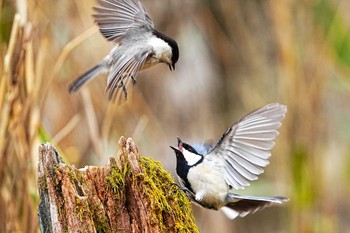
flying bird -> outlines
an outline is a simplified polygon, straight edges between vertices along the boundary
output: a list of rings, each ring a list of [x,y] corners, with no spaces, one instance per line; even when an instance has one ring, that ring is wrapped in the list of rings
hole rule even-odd
[[[174,70],[179,57],[179,49],[176,41],[154,28],[154,23],[141,3],[133,0],[98,0],[98,6],[94,7],[95,12],[93,17],[98,26],[101,33],[107,40],[115,43],[115,47],[110,52],[102,61],[84,73],[69,85],[69,93],[76,92],[85,84],[101,73],[108,73],[106,92],[108,92],[108,99],[121,103],[127,100],[127,86],[130,80],[135,84],[138,72],[153,66],[159,63],[164,63],[168,65],[170,70]]]
[[[178,147],[170,147],[175,151],[177,163],[176,166],[176,171],[181,184],[181,189],[185,191],[192,201],[208,209],[222,210],[231,220],[238,216],[243,217],[260,209],[275,204],[280,204],[289,200],[282,196],[271,197],[260,197],[235,194],[235,190],[242,189],[246,186],[250,186],[249,181],[257,180],[259,175],[264,172],[263,168],[269,164],[268,160],[271,155],[270,151],[275,145],[274,140],[279,134],[278,130],[287,112],[287,106],[276,103],[273,103],[256,110],[247,115],[231,126],[222,136],[215,145],[211,146],[198,144],[190,145],[178,138]]]

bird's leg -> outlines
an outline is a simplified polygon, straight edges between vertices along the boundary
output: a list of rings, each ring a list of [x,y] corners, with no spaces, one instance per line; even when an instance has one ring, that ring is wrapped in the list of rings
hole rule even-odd
[[[123,91],[125,98],[126,100],[127,98],[127,91],[125,85],[123,85]]]
[[[127,90],[125,85],[123,81],[125,79],[123,78],[122,78],[119,85],[119,87],[120,89],[121,87],[124,94],[126,100],[127,98]]]
[[[184,186],[181,186],[176,183],[173,184],[176,185],[180,190],[184,191],[190,200],[195,200],[195,196],[196,196],[193,192]]]
[[[135,85],[136,84],[136,80],[132,74],[130,77],[132,81],[133,85]]]

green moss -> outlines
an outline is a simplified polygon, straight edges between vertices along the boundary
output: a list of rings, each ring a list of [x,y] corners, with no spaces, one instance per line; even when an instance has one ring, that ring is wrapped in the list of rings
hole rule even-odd
[[[174,185],[174,181],[170,174],[164,170],[160,162],[152,160],[154,159],[142,157],[140,166],[142,166],[146,174],[142,174],[133,175],[128,164],[125,165],[122,170],[116,165],[112,165],[110,173],[106,178],[106,182],[116,195],[117,199],[122,196],[125,189],[125,178],[131,176],[134,186],[139,186],[143,193],[149,200],[151,211],[149,220],[151,224],[157,224],[162,232],[168,232],[173,229],[169,229],[170,227],[175,229],[175,232],[198,232],[192,213],[191,205],[185,194]],[[167,215],[171,215],[175,217],[175,226],[168,226],[165,220]]]
[[[93,213],[93,217],[95,228],[97,233],[103,233],[112,232],[108,219],[106,216],[98,214],[99,212],[100,214],[103,208],[103,205],[95,206],[90,205],[90,209],[91,209]]]
[[[84,220],[92,218],[92,214],[90,210],[88,201],[87,201],[85,197],[83,200],[83,198],[76,196],[75,197],[75,201],[76,203],[74,211],[79,218],[81,222],[86,221]]]
[[[107,185],[107,187],[106,187],[109,191],[112,190],[114,198],[119,201],[114,204],[116,204],[115,208],[117,208],[115,210],[117,214],[122,210],[123,204],[124,204],[122,200],[125,199],[125,187],[126,185],[125,180],[126,176],[130,173],[130,168],[127,163],[121,168],[119,168],[117,164],[111,164],[110,167],[110,171],[108,175],[106,176],[105,181]],[[109,219],[104,219],[99,216],[97,217],[101,219],[99,219],[97,224],[95,224],[99,227],[96,227],[97,232],[109,232],[112,230],[106,222]],[[104,226],[106,226],[110,228],[104,228]],[[104,231],[104,229],[107,229],[107,231]],[[101,229],[101,231],[98,230]]]
[[[110,172],[109,174],[105,179],[108,186],[107,188],[111,188],[115,194],[119,197],[123,194],[125,187],[125,177],[126,175],[129,171],[130,170],[127,164],[124,166],[122,170],[116,165],[118,164],[113,164],[112,163]]]
[[[73,184],[74,184],[74,181],[77,180],[77,173],[72,169],[68,168],[68,169],[67,173],[69,177]]]
[[[111,229],[109,224],[108,219],[105,215],[101,215],[100,213],[104,212],[102,203],[95,205],[91,203],[91,199],[87,198],[86,200],[76,195],[76,203],[75,212],[80,219],[80,221],[84,221],[91,218],[93,219],[96,232],[100,233],[111,232]],[[81,192],[83,192],[83,187],[85,183],[84,177],[81,171],[73,169],[68,169],[68,175],[73,185],[74,184],[76,189],[81,189]],[[114,178],[116,178],[115,175],[120,172],[113,169],[112,174],[114,174]],[[116,179],[113,180],[114,190],[116,189]]]
[[[158,224],[163,232],[169,232],[170,230],[164,221],[164,216],[168,214],[175,216],[175,232],[199,232],[195,224],[190,202],[183,191],[179,190],[170,174],[163,169],[161,163],[150,158],[142,157],[141,162],[142,167],[146,170],[147,176],[143,175],[139,175],[136,179],[142,179],[144,193],[149,197],[152,210],[151,222],[158,223]]]
[[[195,224],[190,202],[184,192],[178,189],[171,175],[163,169],[161,163],[146,157],[141,158],[140,166],[144,169],[145,173],[137,174],[136,175],[132,173],[129,165],[127,164],[121,169],[115,164],[111,165],[111,169],[109,174],[105,179],[109,188],[111,188],[116,196],[116,199],[120,199],[124,194],[126,185],[125,180],[131,178],[132,184],[134,187],[138,187],[149,200],[151,211],[149,218],[150,225],[154,224],[159,226],[161,232],[199,232],[197,227]],[[167,217],[174,216],[175,221],[175,225],[169,226],[166,221]]]

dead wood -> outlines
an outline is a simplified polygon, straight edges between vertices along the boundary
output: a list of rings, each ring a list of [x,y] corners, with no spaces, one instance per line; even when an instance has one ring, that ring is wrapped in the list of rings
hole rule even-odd
[[[87,166],[81,169],[76,168],[63,162],[54,147],[48,143],[41,145],[39,149],[38,183],[40,196],[39,213],[41,232],[176,232],[198,232],[192,213],[190,204],[184,193],[175,185],[171,175],[164,170],[159,162],[140,156],[137,148],[132,140],[122,137],[119,142],[120,150],[116,158],[111,158],[106,166],[101,167]]]

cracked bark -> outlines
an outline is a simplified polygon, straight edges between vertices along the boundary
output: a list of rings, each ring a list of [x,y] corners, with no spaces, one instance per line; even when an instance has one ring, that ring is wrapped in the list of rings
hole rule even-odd
[[[150,159],[142,158],[139,154],[138,149],[130,137],[127,141],[123,136],[119,142],[120,150],[116,158],[110,158],[108,165],[101,167],[87,166],[81,169],[76,168],[63,162],[54,147],[48,143],[41,145],[39,149],[38,183],[40,198],[40,203],[38,209],[41,232],[153,232],[199,232],[194,222],[190,204],[184,193],[175,186],[171,176],[163,170],[160,164]]]

